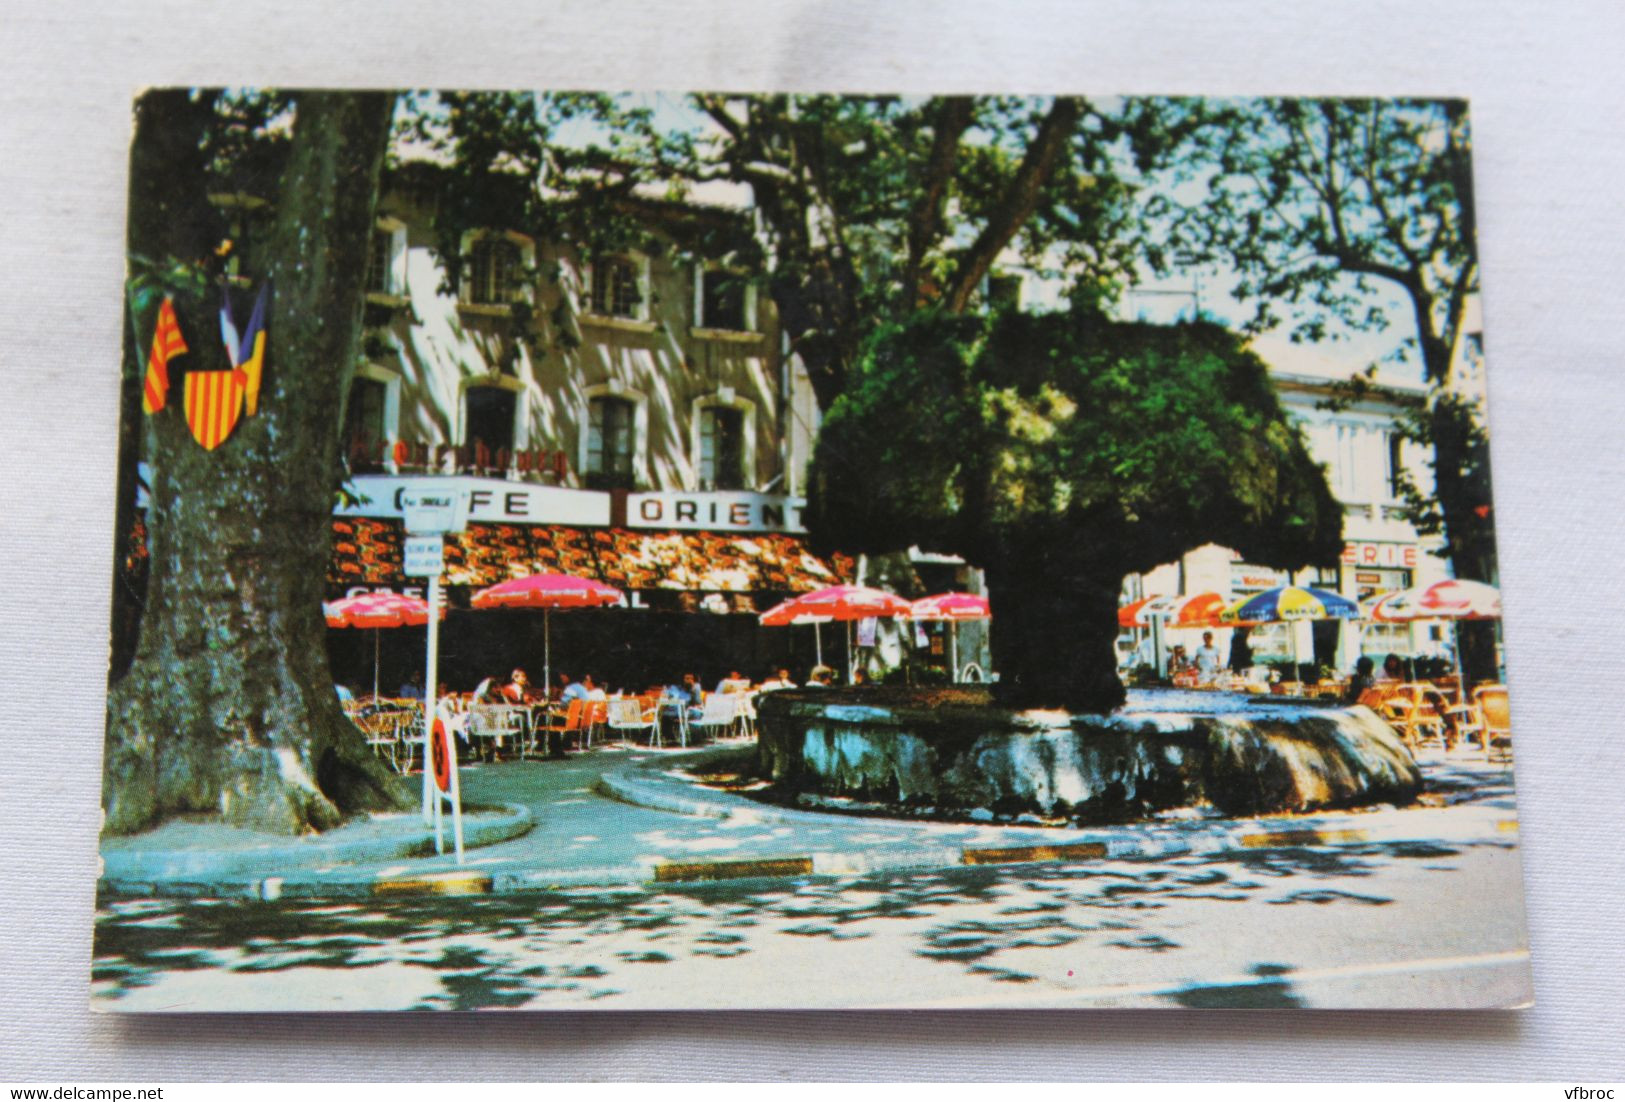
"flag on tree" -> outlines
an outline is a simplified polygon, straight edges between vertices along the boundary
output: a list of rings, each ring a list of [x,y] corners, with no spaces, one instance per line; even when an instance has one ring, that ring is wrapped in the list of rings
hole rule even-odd
[[[223,290],[221,321],[222,336],[232,365],[241,371],[245,379],[246,412],[250,415],[256,414],[262,373],[266,338],[264,322],[269,281],[260,288],[246,329],[240,335],[232,318],[229,291]]]
[[[185,416],[195,440],[206,450],[213,450],[231,434],[241,414],[246,383],[245,372],[235,369],[221,371],[188,371],[185,380]]]
[[[166,296],[161,303],[148,360],[143,392],[143,410],[150,415],[164,408],[169,386],[168,364],[171,359],[188,351],[180,330],[171,297]]]

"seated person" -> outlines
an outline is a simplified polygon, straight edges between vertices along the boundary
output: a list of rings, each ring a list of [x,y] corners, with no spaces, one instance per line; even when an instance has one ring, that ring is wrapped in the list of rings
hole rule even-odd
[[[809,688],[822,687],[832,687],[834,682],[834,669],[824,665],[819,665],[812,668],[810,672],[809,679],[805,687]]]
[[[424,699],[423,674],[419,671],[414,671],[400,687],[397,694],[400,699],[419,700]]]
[[[793,689],[798,686],[790,679],[787,668],[779,668],[774,675],[765,680],[758,686],[758,690],[764,692],[785,689]]]
[[[733,670],[719,682],[716,691],[718,693],[733,693],[749,691],[750,682],[740,674],[737,670]]]
[[[593,702],[604,701],[608,699],[607,693],[602,687],[597,685],[591,675],[584,675],[580,684],[584,691],[583,699]]]
[[[518,704],[525,703],[533,695],[530,684],[524,670],[516,667],[512,672],[510,682],[501,689],[505,697],[511,703]]]
[[[567,675],[560,673],[559,679],[563,687],[559,695],[559,702],[566,705],[576,700],[586,700],[589,694],[590,686],[590,678],[583,682],[574,682]]]
[[[1373,686],[1376,679],[1374,675],[1374,661],[1368,656],[1363,656],[1358,659],[1345,695],[1345,701],[1351,704],[1358,703],[1363,694]]]
[[[1385,658],[1381,679],[1391,681],[1404,681],[1406,677],[1406,670],[1404,662],[1397,654],[1391,653]]]
[[[1186,671],[1190,666],[1190,662],[1183,645],[1175,645],[1168,659],[1167,666],[1167,672],[1169,676]]]

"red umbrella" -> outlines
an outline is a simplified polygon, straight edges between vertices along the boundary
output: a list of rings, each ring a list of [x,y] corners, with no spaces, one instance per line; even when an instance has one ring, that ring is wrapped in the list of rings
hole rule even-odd
[[[599,607],[619,603],[625,597],[620,590],[592,579],[554,573],[544,573],[517,578],[492,586],[477,593],[470,600],[475,609],[512,608],[541,608],[544,612],[544,688],[551,692],[550,657],[550,614],[553,609]]]
[[[428,605],[423,599],[392,593],[365,593],[324,604],[324,613],[328,626],[336,628],[377,628],[425,625],[428,619]]]
[[[986,597],[964,593],[944,593],[923,598],[912,603],[910,615],[913,620],[947,621],[950,625],[950,660],[953,679],[957,681],[958,672],[957,659],[957,622],[991,619],[990,603]]]
[[[852,621],[874,617],[910,615],[911,605],[905,599],[880,590],[854,585],[835,585],[790,599],[762,614],[759,621],[765,626],[783,626],[808,623],[819,624],[833,620]],[[818,661],[822,664],[820,638]]]
[[[982,620],[990,618],[990,604],[986,597],[965,593],[945,593],[919,599],[911,604],[910,617],[916,620],[952,621]]]
[[[1176,598],[1161,596],[1150,596],[1139,599],[1119,608],[1118,613],[1119,625],[1124,628],[1145,627],[1149,625],[1152,618],[1163,616]]]
[[[830,620],[848,621],[883,616],[907,616],[911,610],[910,602],[893,594],[872,588],[852,585],[836,585],[805,594],[784,602],[760,616],[763,626],[782,626],[797,622],[797,617],[810,616]],[[817,622],[803,619],[799,622]]]
[[[1203,592],[1181,597],[1168,609],[1168,626],[1174,628],[1203,628],[1220,626],[1218,617],[1229,603],[1224,596],[1216,592]]]
[[[375,629],[375,657],[374,700],[379,696],[379,629],[423,625],[428,621],[428,603],[418,598],[388,592],[360,594],[323,605],[324,614],[328,627]],[[446,611],[442,608],[440,614],[443,620]]]

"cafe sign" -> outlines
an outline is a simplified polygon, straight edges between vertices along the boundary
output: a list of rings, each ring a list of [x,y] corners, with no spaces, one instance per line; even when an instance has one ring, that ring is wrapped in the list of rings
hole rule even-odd
[[[627,501],[627,525],[632,528],[751,532],[806,533],[802,518],[807,499],[787,495],[737,491],[695,492],[667,491],[630,494]]]
[[[1341,563],[1348,566],[1402,569],[1416,569],[1418,562],[1418,550],[1415,544],[1367,541],[1352,541],[1346,543],[1341,558]]]
[[[334,514],[380,518],[408,518],[421,490],[439,494],[449,491],[466,496],[466,521],[478,523],[547,524],[606,526],[610,523],[610,496],[605,493],[496,479],[454,476],[355,476],[349,483],[360,501],[338,507]]]

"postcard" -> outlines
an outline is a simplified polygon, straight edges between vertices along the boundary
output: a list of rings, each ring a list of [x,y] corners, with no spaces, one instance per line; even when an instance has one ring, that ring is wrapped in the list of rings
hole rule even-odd
[[[173,89],[145,91],[133,106],[124,318],[114,586],[92,1006],[110,1012],[616,1008],[1139,1007],[1492,1008],[1532,1003],[1491,493],[1468,105],[1456,100]]]

